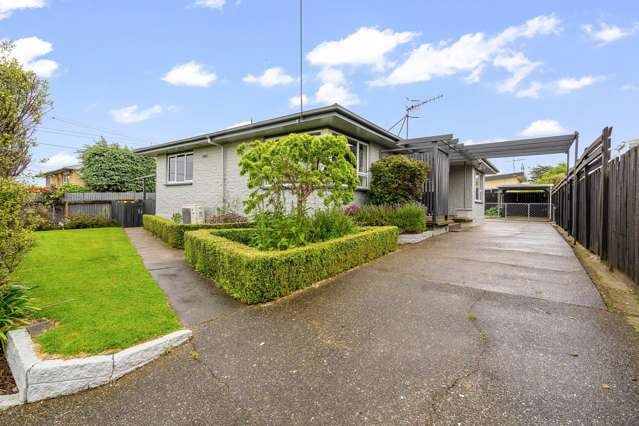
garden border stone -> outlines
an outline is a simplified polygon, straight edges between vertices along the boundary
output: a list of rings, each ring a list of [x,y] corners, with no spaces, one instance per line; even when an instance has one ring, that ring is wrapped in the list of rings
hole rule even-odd
[[[418,243],[423,241],[434,236],[440,235],[449,231],[447,227],[442,227],[440,228],[435,228],[431,230],[422,233],[412,234],[400,234],[398,238],[398,243],[401,245]]]
[[[159,357],[167,351],[188,341],[192,336],[192,330],[183,329],[131,347],[112,354],[60,360],[58,359],[42,360],[35,352],[31,336],[27,330],[23,328],[8,332],[7,347],[7,360],[19,391],[17,394],[0,397],[0,410],[26,402],[32,402],[78,392],[111,382]]]

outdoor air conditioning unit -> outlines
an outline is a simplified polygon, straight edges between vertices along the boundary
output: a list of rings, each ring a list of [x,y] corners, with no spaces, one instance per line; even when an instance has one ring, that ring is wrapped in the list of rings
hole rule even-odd
[[[202,207],[198,205],[183,205],[182,208],[182,220],[184,224],[200,224],[204,223],[204,212]]]

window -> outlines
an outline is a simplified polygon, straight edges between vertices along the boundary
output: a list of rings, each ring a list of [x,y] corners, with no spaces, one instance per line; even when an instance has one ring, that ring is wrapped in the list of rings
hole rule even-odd
[[[475,201],[478,202],[483,202],[484,196],[484,175],[476,170],[474,170],[475,176]]]
[[[351,149],[356,158],[356,162],[355,166],[357,170],[358,177],[361,183],[360,186],[362,188],[367,188],[368,186],[369,175],[368,170],[368,144],[354,140],[350,140],[349,143]]]
[[[63,185],[67,185],[69,182],[69,175],[65,173],[64,175],[63,173],[63,177],[62,179]]]
[[[168,157],[167,183],[190,183],[193,179],[193,153],[183,153],[169,156]]]

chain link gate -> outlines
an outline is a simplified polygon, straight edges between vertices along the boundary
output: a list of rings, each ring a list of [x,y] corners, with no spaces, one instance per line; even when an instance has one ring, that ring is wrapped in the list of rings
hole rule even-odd
[[[552,211],[551,204],[547,203],[485,203],[484,209],[484,213],[487,218],[499,218],[517,220],[523,220],[550,221],[552,216]]]

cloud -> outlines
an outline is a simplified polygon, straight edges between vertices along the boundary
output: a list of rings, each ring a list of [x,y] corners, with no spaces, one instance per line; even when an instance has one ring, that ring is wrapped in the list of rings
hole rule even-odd
[[[282,67],[273,67],[265,70],[261,75],[257,76],[250,74],[246,75],[243,79],[244,82],[250,84],[257,84],[268,88],[280,85],[281,86],[287,85],[293,83],[296,79],[286,73]]]
[[[547,83],[542,83],[537,81],[533,82],[526,88],[516,92],[516,97],[540,98],[540,91],[551,91],[557,94],[562,95],[567,94],[582,89],[605,79],[603,76],[597,76],[587,75],[579,78],[573,77],[564,78]]]
[[[343,85],[338,85],[329,82],[321,85],[316,93],[315,98],[316,103],[321,104],[332,104],[337,103],[343,106],[348,106],[355,105],[360,103],[358,96],[352,93]]]
[[[163,76],[162,80],[170,84],[178,86],[186,86],[207,87],[218,78],[216,74],[212,72],[206,71],[204,67],[194,61],[191,61],[186,63],[174,66],[167,74]]]
[[[216,9],[221,10],[225,4],[227,0],[196,0],[194,4],[194,6],[198,7]]]
[[[519,133],[520,136],[532,138],[537,137],[549,136],[554,135],[561,134],[567,132],[562,127],[557,120],[544,119],[535,121],[534,121],[526,128]]]
[[[319,44],[306,55],[307,60],[314,65],[323,66],[356,65],[371,65],[377,70],[384,70],[389,63],[386,55],[400,45],[408,42],[419,34],[415,32],[395,32],[389,29],[381,31],[373,27],[362,27],[353,33],[340,40],[334,41],[325,41]]]
[[[558,93],[563,94],[578,90],[591,85],[603,79],[604,77],[588,75],[580,78],[565,78],[558,80],[555,84],[556,89]]]
[[[470,83],[479,82],[482,70],[491,63],[495,66],[508,69],[512,74],[511,78],[500,84],[501,89],[505,91],[512,91],[533,70],[538,67],[541,63],[529,61],[522,53],[510,51],[509,46],[520,38],[530,38],[542,35],[557,34],[560,30],[560,20],[553,15],[546,16],[542,15],[529,20],[521,25],[508,27],[500,33],[491,37],[481,33],[472,33],[464,34],[454,42],[444,41],[435,44],[427,43],[420,45],[411,52],[406,60],[394,69],[389,75],[371,82],[372,85],[381,86],[407,84],[428,81],[437,77],[445,77],[467,72],[466,81]]]
[[[300,104],[300,96],[298,95],[290,98],[289,99],[289,106],[292,108],[299,108]],[[302,94],[302,102],[303,106],[305,106],[309,104],[309,100],[306,94]]]
[[[583,25],[582,30],[594,41],[598,43],[598,45],[602,46],[615,41],[631,36],[639,31],[639,22],[635,23],[632,27],[625,29],[615,25],[610,25],[601,21],[597,30],[590,24]]]
[[[68,152],[59,152],[49,157],[42,160],[37,167],[38,168],[44,171],[48,171],[53,170],[64,167],[78,164],[80,161],[77,154]]]
[[[110,110],[110,112],[114,121],[123,124],[128,124],[141,122],[149,119],[161,113],[163,110],[160,105],[154,105],[146,109],[142,109],[137,105],[130,105],[122,108]]]
[[[10,54],[22,65],[24,69],[35,72],[40,78],[50,78],[60,65],[56,62],[48,59],[37,59],[40,57],[48,54],[53,51],[53,45],[49,42],[43,40],[37,37],[20,38],[13,42],[13,49]]]
[[[38,8],[42,8],[46,6],[46,0],[0,0],[0,20],[6,19],[12,15],[14,11],[22,9]]]

